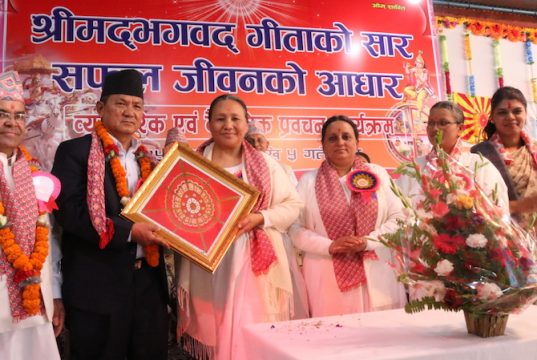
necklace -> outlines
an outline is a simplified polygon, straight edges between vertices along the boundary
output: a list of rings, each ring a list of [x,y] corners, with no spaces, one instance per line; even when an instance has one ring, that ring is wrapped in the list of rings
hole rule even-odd
[[[131,197],[128,187],[126,172],[118,156],[119,149],[100,120],[95,123],[95,130],[98,136],[101,140],[103,144],[103,151],[105,156],[105,160],[109,162],[115,180],[117,193],[120,197],[120,202],[124,207],[130,201]],[[152,170],[152,165],[146,148],[141,144],[135,152],[136,159],[140,167],[141,177],[141,185],[147,178]],[[147,263],[151,266],[156,267],[159,261],[159,250],[157,245],[145,245],[144,250]]]

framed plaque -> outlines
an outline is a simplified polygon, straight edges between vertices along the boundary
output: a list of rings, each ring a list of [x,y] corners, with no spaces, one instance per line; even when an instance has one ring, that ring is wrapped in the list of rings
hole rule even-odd
[[[250,212],[257,200],[259,193],[256,189],[208,160],[185,145],[176,143],[163,158],[123,210],[122,215],[134,222],[143,222],[155,224],[159,227],[158,234],[167,241],[171,248],[210,272],[214,272],[238,232],[237,223]]]

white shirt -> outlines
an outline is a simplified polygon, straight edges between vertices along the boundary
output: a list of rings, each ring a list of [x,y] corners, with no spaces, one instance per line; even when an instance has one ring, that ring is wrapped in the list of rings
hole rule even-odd
[[[59,261],[61,258],[61,252],[59,248],[57,239],[51,233],[49,237],[50,255],[43,266],[41,277],[42,281],[41,288],[47,309],[48,315],[50,310],[46,305],[52,300],[47,297],[61,298],[61,274],[59,268]],[[2,274],[0,277],[0,333],[13,330],[13,328],[26,328],[47,323],[47,315],[39,315],[29,317],[14,324],[12,319],[7,286],[6,275]],[[12,172],[12,166],[16,157],[16,151],[9,159],[4,153],[0,152],[0,162],[3,168],[6,181],[10,188],[14,190],[14,182]],[[52,261],[52,275],[48,270]]]
[[[131,145],[127,151],[125,151],[124,147],[116,138],[111,135],[111,138],[120,151],[117,155],[126,172],[127,183],[129,191],[132,196],[136,190],[137,183],[140,177],[140,168],[138,163],[136,157],[135,153],[140,145],[140,141],[138,139],[134,138],[131,139]],[[141,245],[137,244],[136,258],[144,258],[144,251]],[[132,240],[130,234],[129,236],[128,242]]]

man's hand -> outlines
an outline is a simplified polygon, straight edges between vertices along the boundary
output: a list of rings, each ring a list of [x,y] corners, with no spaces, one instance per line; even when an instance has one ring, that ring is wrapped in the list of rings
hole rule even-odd
[[[54,306],[53,313],[52,323],[54,331],[54,334],[56,337],[59,336],[62,331],[64,327],[65,317],[65,311],[62,299],[54,299],[53,302]]]
[[[156,233],[159,229],[156,225],[152,224],[144,223],[134,223],[131,230],[131,240],[143,246],[148,245],[154,244],[163,246],[167,248],[170,246]]]

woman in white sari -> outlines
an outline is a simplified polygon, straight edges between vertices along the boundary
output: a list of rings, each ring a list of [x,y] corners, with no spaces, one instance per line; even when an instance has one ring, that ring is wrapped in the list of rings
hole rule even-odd
[[[289,266],[281,236],[298,216],[302,203],[284,171],[276,161],[267,155],[254,149],[244,138],[248,129],[246,104],[239,98],[232,95],[223,95],[216,98],[210,105],[208,126],[212,137],[198,149],[205,157],[258,189],[261,194],[252,212],[239,222],[239,234],[227,252],[216,271],[212,275],[184,258],[179,259],[177,272],[179,308],[178,332],[182,339],[185,350],[196,359],[244,359],[242,339],[242,326],[250,323],[287,320],[292,316],[293,292]]]

